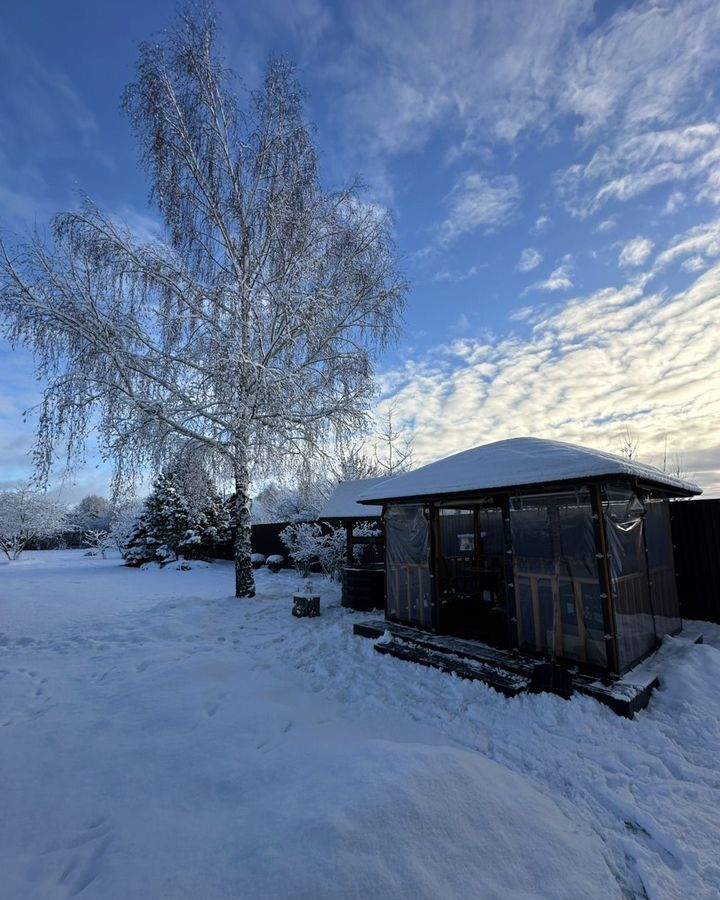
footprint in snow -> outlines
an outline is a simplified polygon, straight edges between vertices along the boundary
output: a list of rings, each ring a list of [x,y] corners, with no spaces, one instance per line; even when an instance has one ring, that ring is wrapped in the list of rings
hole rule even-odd
[[[228,696],[228,692],[223,692],[217,696],[214,700],[207,701],[202,705],[207,715],[207,716],[211,718],[215,716],[219,709],[222,701]]]
[[[644,827],[633,821],[626,821],[625,826],[628,830],[642,840],[645,845],[659,856],[668,867],[676,871],[682,868],[682,861],[678,859],[676,855],[656,837],[649,833]]]
[[[112,832],[103,816],[91,819],[83,829],[68,839],[52,842],[43,852],[44,854],[65,853],[70,850],[70,855],[63,860],[62,869],[57,879],[57,885],[65,890],[65,896],[69,898],[76,897],[98,878],[102,870],[102,860],[114,839]]]
[[[143,661],[137,665],[136,670],[137,673],[143,673],[149,669],[149,668],[158,664],[158,660],[154,659],[149,659]]]
[[[277,733],[267,738],[256,745],[256,750],[264,750],[266,753],[274,749],[278,746],[278,739],[283,735],[288,733],[293,727],[293,720],[287,720],[283,726],[279,729]]]
[[[47,682],[47,677],[39,678],[35,671],[22,668],[18,668],[14,670],[5,670],[5,676],[19,676],[21,691],[28,699],[18,706],[16,719],[10,718],[0,721],[0,727],[8,727],[17,725],[23,722],[31,721],[47,713],[54,705],[46,695],[44,686]],[[25,693],[29,686],[29,694]]]

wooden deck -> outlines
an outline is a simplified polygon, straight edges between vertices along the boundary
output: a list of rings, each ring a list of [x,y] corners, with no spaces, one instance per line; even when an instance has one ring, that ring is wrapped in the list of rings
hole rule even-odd
[[[467,657],[463,658],[444,652],[437,651],[413,642],[395,639],[380,641],[374,645],[379,653],[438,669],[448,674],[454,674],[465,679],[481,681],[506,696],[511,697],[528,690],[529,679],[502,669]]]
[[[469,679],[482,681],[508,697],[530,690],[534,670],[540,662],[515,651],[506,651],[474,641],[429,633],[374,617],[353,625],[354,634],[376,640],[375,649],[382,654],[436,668]],[[610,708],[619,715],[631,718],[648,704],[653,690],[659,683],[651,668],[642,664],[621,678],[600,679],[584,673],[572,672],[573,688],[576,693],[592,697]],[[687,638],[696,643],[702,642],[702,634],[689,629]]]

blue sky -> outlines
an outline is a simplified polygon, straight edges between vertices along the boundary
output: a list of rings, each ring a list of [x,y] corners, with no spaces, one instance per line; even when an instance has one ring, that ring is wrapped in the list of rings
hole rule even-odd
[[[285,53],[297,63],[321,149],[323,176],[330,187],[358,173],[367,184],[368,199],[393,211],[400,259],[412,285],[404,339],[381,362],[381,410],[391,401],[414,430],[419,464],[485,441],[526,434],[575,441],[615,452],[627,427],[638,437],[640,458],[658,465],[667,454],[712,493],[720,492],[720,127],[717,114],[720,59],[720,4],[711,0],[672,0],[624,3],[573,0],[495,0],[491,2],[327,3],[320,0],[220,3],[226,58],[252,89],[270,53]],[[142,232],[157,228],[119,97],[133,70],[137,45],[173,19],[175,3],[28,0],[6,5],[0,37],[0,221],[5,232],[42,224],[84,192]],[[39,397],[29,359],[0,343],[0,485],[28,474],[32,427],[20,414]],[[105,487],[107,476],[92,458],[68,497]]]

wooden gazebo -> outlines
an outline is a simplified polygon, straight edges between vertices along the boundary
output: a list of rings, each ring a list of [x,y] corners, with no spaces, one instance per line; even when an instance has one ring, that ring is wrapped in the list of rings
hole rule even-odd
[[[568,664],[582,671],[621,675],[656,647],[664,635],[680,632],[682,625],[675,583],[668,499],[701,493],[698,486],[632,460],[572,444],[521,437],[481,446],[373,485],[358,498],[359,503],[382,506],[386,541],[385,619],[424,631],[455,636]]]

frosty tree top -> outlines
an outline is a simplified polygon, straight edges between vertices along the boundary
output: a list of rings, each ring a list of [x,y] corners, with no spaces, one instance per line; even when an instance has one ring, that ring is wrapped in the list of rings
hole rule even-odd
[[[123,102],[141,149],[141,161],[150,178],[151,194],[166,227],[167,240],[146,244],[88,201],[78,210],[56,216],[51,245],[38,236],[3,251],[0,308],[10,340],[34,348],[40,374],[47,381],[34,456],[41,474],[48,475],[57,445],[64,442],[69,464],[82,456],[84,438],[97,415],[105,451],[115,460],[118,484],[143,465],[159,466],[183,439],[203,448],[234,475],[236,491],[236,593],[251,594],[249,480],[270,461],[317,453],[329,437],[362,427],[373,395],[374,353],[395,335],[407,287],[396,269],[388,216],[360,200],[355,184],[334,193],[322,189],[311,129],[304,119],[302,93],[288,62],[270,61],[262,88],[241,109],[230,73],[223,68],[215,48],[215,22],[208,13],[182,15],[176,28],[140,49],[136,80],[127,88]]]

